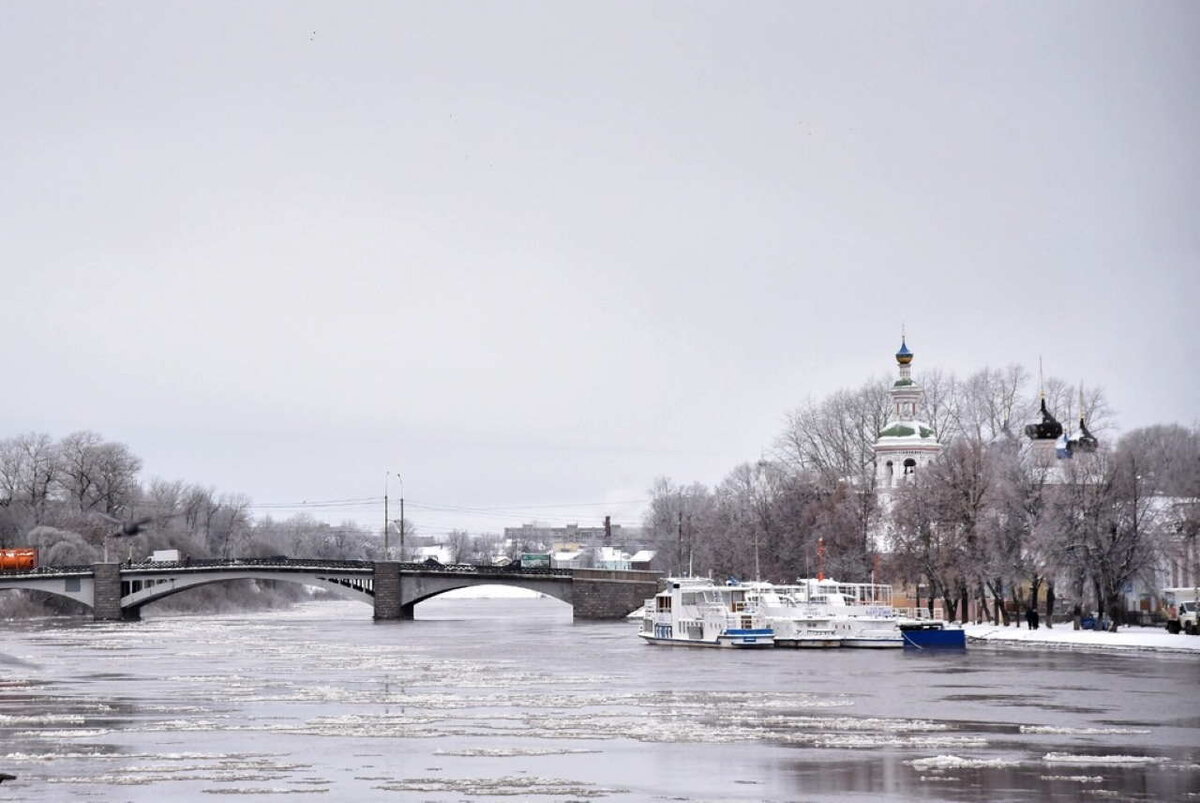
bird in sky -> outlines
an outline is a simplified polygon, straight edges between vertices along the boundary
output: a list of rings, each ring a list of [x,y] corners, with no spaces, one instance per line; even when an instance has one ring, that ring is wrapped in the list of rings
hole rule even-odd
[[[98,513],[100,517],[116,525],[117,529],[110,533],[109,537],[122,537],[139,535],[147,525],[157,521],[172,518],[180,514],[175,514],[164,516],[153,516],[127,521],[123,521],[103,513]]]

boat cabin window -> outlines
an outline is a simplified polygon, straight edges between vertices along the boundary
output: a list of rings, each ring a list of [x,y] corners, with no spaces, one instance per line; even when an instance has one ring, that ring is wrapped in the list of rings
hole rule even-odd
[[[656,609],[660,611],[668,611],[672,609],[671,598],[670,596],[661,596],[656,598]]]

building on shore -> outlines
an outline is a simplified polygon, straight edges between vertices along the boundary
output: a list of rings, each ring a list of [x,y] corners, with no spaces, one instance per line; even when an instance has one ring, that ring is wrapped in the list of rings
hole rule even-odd
[[[906,338],[902,336],[902,344],[895,356],[899,374],[890,391],[891,401],[890,419],[879,435],[873,447],[875,461],[876,487],[884,493],[911,479],[941,454],[943,445],[938,441],[932,426],[920,419],[923,413],[924,391],[912,377],[912,362],[915,354],[907,347]]]
[[[548,526],[535,523],[524,524],[518,527],[505,527],[504,538],[506,542],[514,544],[540,544],[547,548],[557,544],[574,544],[590,547],[622,545],[627,544],[639,538],[641,534],[640,528],[632,527],[624,527],[620,524],[614,524],[605,516],[605,523],[597,526],[581,526],[577,523],[563,526]]]

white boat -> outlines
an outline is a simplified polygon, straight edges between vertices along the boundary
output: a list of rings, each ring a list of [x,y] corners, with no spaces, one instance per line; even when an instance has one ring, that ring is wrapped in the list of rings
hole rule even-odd
[[[802,578],[793,593],[795,597],[828,615],[843,646],[863,648],[900,648],[904,646],[904,636],[899,626],[910,621],[898,615],[891,604],[891,585],[868,583],[841,583],[831,579]]]
[[[774,633],[774,644],[778,647],[809,648],[834,648],[842,646],[843,636],[837,632],[832,615],[822,606],[803,601],[798,588],[789,586],[776,586],[770,583],[755,582],[746,584],[747,592],[747,603],[763,614]]]
[[[774,633],[760,612],[747,604],[745,587],[733,585],[719,586],[705,578],[667,578],[667,587],[646,602],[639,635],[649,644],[749,648],[768,648],[774,646]]]

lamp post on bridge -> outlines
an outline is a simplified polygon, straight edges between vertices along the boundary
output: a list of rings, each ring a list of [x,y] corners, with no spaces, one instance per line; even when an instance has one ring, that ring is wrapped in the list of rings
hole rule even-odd
[[[402,562],[404,558],[404,537],[405,533],[404,510],[404,502],[403,481],[397,473],[397,477],[400,481],[400,558]]]
[[[384,519],[384,560],[391,560],[389,540],[391,527],[395,523],[390,519],[389,510],[389,481],[394,472],[386,471],[385,476]],[[404,508],[403,481],[399,473],[394,474],[400,482],[400,556],[402,561],[404,553]]]

